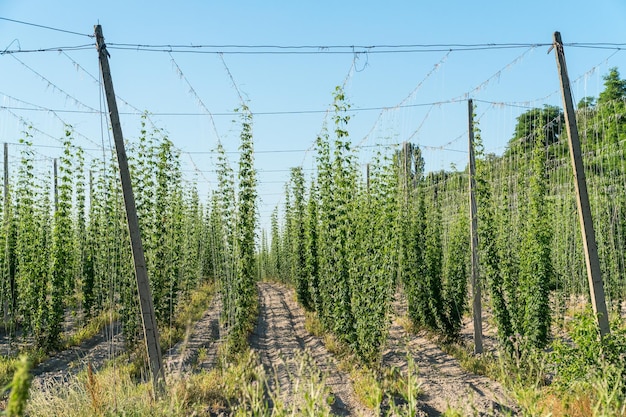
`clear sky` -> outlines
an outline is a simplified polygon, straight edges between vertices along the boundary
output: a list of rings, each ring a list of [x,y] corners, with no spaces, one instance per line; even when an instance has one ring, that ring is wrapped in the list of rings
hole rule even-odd
[[[354,110],[348,128],[353,145],[360,145],[360,162],[364,163],[382,146],[410,140],[423,146],[428,169],[448,169],[452,163],[461,168],[466,164],[467,97],[475,99],[487,151],[500,153],[512,134],[516,117],[528,106],[561,105],[554,54],[547,54],[554,30],[561,32],[564,43],[622,43],[626,48],[626,3],[620,0],[574,1],[340,1],[111,1],[107,2],[0,0],[0,17],[78,32],[71,34],[0,20],[0,50],[25,50],[63,47],[64,51],[0,55],[0,141],[17,142],[24,128],[20,118],[38,129],[34,139],[39,154],[55,158],[60,152],[54,139],[63,136],[63,122],[74,125],[78,141],[93,158],[102,158],[99,115],[75,112],[100,108],[100,88],[90,76],[99,77],[98,63],[92,37],[94,23],[100,23],[111,52],[110,62],[116,94],[128,103],[119,102],[125,138],[132,140],[139,135],[138,109],[153,113],[152,119],[184,153],[182,157],[186,178],[197,181],[200,192],[205,195],[215,184],[214,150],[219,136],[236,166],[239,129],[232,111],[240,105],[239,90],[254,114],[254,134],[259,182],[261,226],[267,228],[270,211],[278,204],[291,167],[302,165],[307,171],[313,167],[313,153],[307,152],[321,129],[335,86],[346,82],[346,94]],[[585,96],[596,96],[602,88],[602,75],[615,65],[626,75],[626,52],[613,49],[566,47],[566,57],[576,101]],[[232,54],[262,50],[226,48],[226,45],[334,46],[356,45],[355,49],[301,49],[309,52],[342,51],[336,54]],[[212,53],[150,52],[135,48],[115,49],[113,44],[174,45],[216,45]],[[363,49],[357,46],[444,44],[438,49],[408,48],[414,52],[376,53],[386,48]],[[459,50],[450,44],[509,44],[524,44],[515,48]],[[63,110],[56,113],[26,110],[36,108]],[[11,157],[16,157],[20,147],[10,145]],[[215,130],[206,111],[214,114]],[[66,48],[87,44],[83,50]],[[52,164],[42,157],[41,165]],[[105,148],[110,147],[105,133]]]

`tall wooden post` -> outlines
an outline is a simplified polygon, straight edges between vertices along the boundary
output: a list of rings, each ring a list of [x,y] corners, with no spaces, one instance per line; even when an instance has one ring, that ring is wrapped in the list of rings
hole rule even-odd
[[[11,245],[7,243],[5,250],[6,267],[9,279],[10,302],[11,318],[11,333],[14,328],[16,309],[17,311],[17,300],[15,276],[15,258],[14,249],[11,249]],[[4,238],[10,239],[10,228],[13,221],[10,215],[11,208],[10,203],[9,175],[8,160],[8,145],[5,141],[4,146],[4,224],[5,230],[9,232],[9,235]]]
[[[116,150],[118,162],[132,249],[141,313],[144,335],[155,392],[158,392],[164,377],[158,331],[142,243],[138,219],[125,148],[108,59],[109,55],[105,45],[101,25],[95,25],[95,32],[99,59],[104,85]]]
[[[474,354],[483,353],[482,326],[482,317],[481,288],[479,280],[478,267],[478,246],[477,223],[477,207],[475,195],[475,163],[474,144],[473,107],[473,100],[468,99],[469,128],[469,193],[470,215],[470,224],[471,266],[471,275],[473,306],[474,340]]]
[[[370,187],[370,165],[368,162],[366,165],[366,188],[369,195]]]
[[[402,161],[403,187],[404,201],[408,208],[409,197],[411,190],[410,186],[412,185],[409,180],[411,172],[410,151],[411,148],[409,142],[404,141],[402,145]]]
[[[562,40],[559,32],[554,32],[554,47],[559,74],[569,145],[571,160],[574,174],[577,205],[584,249],[589,287],[593,309],[597,319],[601,336],[608,335],[610,331],[602,277],[594,229],[588,195],[578,132],[569,79],[566,66]]]
[[[8,171],[8,145],[5,141],[4,146],[4,181],[3,208],[4,206],[3,218],[5,231],[10,233],[8,225],[10,220],[9,209],[9,202]],[[9,294],[4,294],[5,299],[3,304],[4,319],[5,327],[7,327],[10,306],[8,302],[12,303],[14,292],[14,282],[11,275],[10,268],[11,261],[7,259],[8,262],[5,262],[6,267],[9,271],[8,275],[10,280],[9,287],[5,289]],[[8,258],[9,247],[6,244],[6,252],[5,256]],[[12,314],[16,313],[13,309]],[[7,235],[6,239],[8,239]]]
[[[93,203],[94,205],[93,198],[93,172],[90,168],[89,173],[89,207],[92,207]]]
[[[5,215],[8,211],[9,202],[8,197],[9,188],[8,167],[8,145],[5,141],[4,146],[4,199]]]
[[[57,158],[54,158],[53,163],[53,174],[54,196],[54,212],[56,213],[58,209],[58,169]]]

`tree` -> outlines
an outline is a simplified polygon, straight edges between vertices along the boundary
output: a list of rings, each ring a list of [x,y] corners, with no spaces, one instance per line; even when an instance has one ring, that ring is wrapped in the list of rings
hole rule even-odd
[[[586,110],[590,110],[594,108],[596,104],[596,102],[595,98],[590,96],[585,96],[587,97],[584,97],[578,102],[577,107],[580,110],[584,109]]]
[[[603,142],[616,143],[626,138],[626,102],[626,80],[620,79],[620,75],[616,67],[612,67],[608,74],[603,77],[605,89],[600,94],[597,103],[597,111],[594,123],[592,123],[592,134],[594,138],[599,137]]]
[[[598,105],[602,105],[617,100],[624,100],[626,97],[626,80],[620,79],[620,75],[617,67],[612,67],[607,75],[603,76],[605,88],[600,94],[598,100]]]
[[[557,143],[563,130],[563,113],[559,107],[545,104],[543,108],[534,108],[527,111],[518,116],[514,134],[508,145],[507,154],[523,153],[528,152],[532,149],[534,135],[538,129],[542,129],[545,133],[546,141],[546,145],[550,145]]]

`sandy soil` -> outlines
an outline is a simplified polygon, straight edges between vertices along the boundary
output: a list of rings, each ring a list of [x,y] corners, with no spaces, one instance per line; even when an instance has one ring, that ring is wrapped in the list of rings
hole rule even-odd
[[[96,336],[83,342],[80,346],[70,348],[55,354],[49,359],[43,362],[33,369],[32,373],[34,377],[33,382],[34,386],[42,386],[46,384],[58,382],[61,383],[67,381],[70,376],[75,375],[83,369],[90,363],[95,371],[103,366],[105,362],[121,354],[124,350],[124,342],[120,323],[115,323],[107,326]]]
[[[416,335],[408,334],[399,323],[398,317],[403,316],[407,310],[401,298],[394,303],[396,318],[391,324],[387,350],[384,352],[383,363],[388,366],[395,366],[405,371],[407,367],[407,351],[412,356],[419,369],[419,374],[423,394],[420,398],[420,409],[428,416],[439,416],[449,407],[461,409],[466,415],[491,416],[497,416],[515,411],[500,384],[486,377],[472,374],[462,369],[458,361],[444,352],[435,344],[422,335]]]
[[[349,376],[338,368],[338,363],[326,349],[321,339],[308,333],[304,326],[305,320],[304,311],[296,302],[293,290],[282,285],[271,283],[258,283],[259,315],[253,332],[249,339],[251,348],[256,351],[263,365],[270,376],[270,390],[280,392],[283,401],[289,404],[296,388],[294,378],[303,353],[307,352],[314,364],[324,376],[325,382],[335,399],[332,409],[333,414],[341,416],[372,416],[373,414],[357,401]],[[425,336],[408,334],[400,324],[398,318],[404,315],[407,308],[400,298],[394,305],[394,319],[391,324],[387,348],[383,355],[383,365],[407,370],[407,352],[413,357],[419,369],[419,375],[423,393],[420,399],[418,415],[439,416],[450,406],[464,410],[465,415],[496,416],[513,409],[511,403],[498,383],[485,377],[471,374],[461,368],[457,360],[445,353]],[[169,350],[164,356],[164,363],[169,372],[187,373],[215,367],[221,334],[219,320],[221,309],[221,298],[217,295],[202,318],[190,328],[185,339]],[[66,381],[70,376],[77,373],[89,363],[96,369],[102,366],[104,362],[122,352],[123,343],[120,325],[109,326],[100,334],[79,346],[59,353],[34,369],[35,384]],[[468,324],[464,330],[464,337],[471,336],[471,328]]]
[[[34,386],[44,386],[55,383],[64,383],[72,376],[84,369],[89,362],[95,370],[101,368],[106,362],[124,352],[124,342],[120,323],[107,326],[97,335],[78,346],[56,353],[33,369],[32,373],[34,377],[33,382]],[[195,323],[188,333],[186,339],[178,343],[164,355],[163,362],[169,372],[188,372],[194,369],[209,369],[215,366],[217,355],[217,348],[219,337],[219,316],[221,308],[220,296],[215,296],[210,307],[199,321]],[[200,361],[197,359],[201,349],[205,350]],[[0,347],[4,340],[0,336]]]
[[[366,416],[371,414],[357,401],[348,375],[338,369],[337,362],[324,346],[321,339],[310,334],[304,328],[304,310],[296,304],[293,290],[277,284],[261,283],[258,285],[259,297],[259,317],[255,328],[250,338],[250,346],[258,353],[263,364],[271,376],[276,371],[276,381],[272,382],[271,390],[279,389],[284,398],[287,402],[294,391],[294,382],[290,379],[289,375],[294,373],[298,358],[298,354],[305,350],[311,355],[317,367],[325,376],[325,380],[335,399],[332,409],[333,414],[343,416],[361,415]]]
[[[177,344],[167,352],[163,360],[167,369],[171,372],[187,373],[196,370],[208,370],[216,366],[217,361],[218,347],[220,343],[220,327],[219,320],[222,307],[221,298],[217,293],[212,300],[209,309],[204,313],[203,317],[190,328],[184,340]]]

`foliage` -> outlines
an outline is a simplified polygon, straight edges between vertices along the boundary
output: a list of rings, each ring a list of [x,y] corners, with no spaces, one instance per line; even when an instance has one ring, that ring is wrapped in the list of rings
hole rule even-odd
[[[423,181],[423,170],[424,162],[419,148],[408,144],[403,147],[402,152],[395,155],[394,162],[397,168],[398,186],[398,216],[396,222],[400,235],[398,252],[399,259],[398,271],[400,279],[407,297],[409,318],[418,327],[425,326],[425,314],[428,308],[428,303],[423,288],[424,262],[424,243],[425,215],[426,211]]]
[[[538,124],[542,117],[530,124],[527,117],[519,117],[516,131],[525,131],[525,139],[533,144],[529,164],[517,167],[528,173],[527,182],[523,183],[526,191],[523,196],[527,208],[519,225],[512,225],[508,188],[501,192],[501,203],[497,203],[492,196],[495,191],[486,179],[496,167],[488,165],[482,154],[482,144],[479,132],[475,135],[478,149],[477,172],[477,200],[479,211],[479,237],[481,270],[485,273],[497,326],[500,345],[505,351],[519,355],[526,346],[543,347],[547,343],[550,326],[549,288],[554,276],[551,252],[552,231],[549,221],[549,204],[546,198],[546,172],[547,150],[549,146],[549,135],[555,135],[553,120],[548,120],[545,125]],[[552,117],[559,109],[546,110],[545,118]],[[493,228],[486,225],[498,225]],[[528,131],[532,127],[537,130]]]
[[[20,417],[24,415],[29,394],[32,377],[30,371],[32,367],[32,363],[27,356],[22,356],[17,364],[16,371],[10,384],[11,390],[6,410],[6,415],[9,417]]]
[[[626,358],[626,331],[617,323],[613,323],[616,330],[602,339],[598,334],[596,321],[592,311],[588,307],[584,310],[576,313],[569,324],[569,334],[572,339],[570,343],[557,339],[552,344],[553,350],[551,354],[552,361],[555,365],[555,384],[563,390],[567,390],[582,382],[590,383],[592,375],[606,371],[613,366],[622,372],[620,379],[624,381],[626,377],[626,370],[623,363]],[[622,399],[626,394],[626,386],[620,385]],[[614,385],[617,380],[609,381]],[[610,385],[609,390],[614,389]]]
[[[256,195],[256,172],[254,168],[254,153],[252,131],[252,115],[245,104],[242,108],[242,129],[241,133],[239,170],[238,174],[239,184],[239,191],[237,205],[236,227],[233,232],[234,240],[232,259],[236,261],[234,274],[226,278],[223,289],[227,290],[226,295],[228,302],[224,304],[225,312],[228,319],[228,342],[231,352],[235,353],[243,350],[256,313],[256,289],[255,284],[257,276],[256,269],[256,226],[257,220]]]
[[[620,74],[617,67],[611,67],[607,75],[603,76],[605,88],[600,94],[597,101],[599,105],[606,104],[616,100],[623,100],[626,96],[626,80],[620,79]]]
[[[48,322],[49,330],[45,346],[52,348],[58,345],[65,308],[65,295],[73,291],[75,259],[72,243],[73,239],[73,233],[71,213],[72,205],[72,162],[70,158],[72,153],[71,144],[71,130],[67,129],[64,144],[64,153],[59,167],[60,181],[58,188],[58,201],[55,201],[54,226],[52,233],[52,277],[49,290],[50,298],[50,304]]]
[[[357,200],[360,214],[354,215],[353,226],[354,232],[351,245],[352,260],[350,270],[350,284],[352,295],[352,311],[356,336],[355,349],[358,356],[369,365],[378,363],[387,338],[389,318],[395,287],[394,275],[390,272],[396,268],[397,254],[395,250],[394,218],[395,214],[394,171],[389,167],[384,167],[377,163],[371,171],[370,192],[362,189]]]
[[[443,311],[449,325],[449,327],[447,335],[454,339],[458,338],[461,330],[463,317],[467,306],[467,286],[469,278],[469,231],[467,225],[467,220],[468,216],[459,216],[455,223],[451,227],[450,238],[444,258],[443,271],[443,292],[442,296],[443,300]]]
[[[320,312],[323,310],[319,281],[319,272],[318,241],[318,208],[317,203],[318,197],[316,184],[312,183],[309,190],[309,197],[307,205],[307,213],[305,229],[305,279],[309,285],[309,293],[311,298],[312,306],[315,311]]]
[[[280,244],[281,241],[280,238],[278,218],[278,207],[271,213],[271,248],[269,264],[270,264],[267,274],[270,278],[278,279],[280,275],[281,268],[283,263],[282,259],[283,251]]]
[[[545,168],[545,136],[538,132],[533,152],[532,171],[529,187],[529,204],[522,244],[522,251],[520,259],[519,294],[518,300],[521,304],[522,322],[522,337],[533,346],[540,348],[547,344],[550,328],[549,284],[552,279],[553,270],[551,265],[550,240],[552,233],[549,220],[549,211],[546,199]]]
[[[558,142],[563,129],[563,121],[564,119],[562,110],[557,106],[546,105],[542,108],[534,108],[527,111],[518,116],[513,138],[509,141],[509,145],[507,151],[510,154],[522,152],[528,152],[533,146],[533,140],[537,131],[540,130],[545,130],[545,142],[547,146]]]
[[[47,341],[47,321],[48,315],[47,294],[47,288],[49,284],[49,269],[48,242],[50,237],[49,230],[49,199],[45,194],[43,186],[35,180],[32,144],[30,131],[25,131],[25,138],[20,141],[26,146],[22,150],[16,194],[17,231],[16,236],[16,291],[18,299],[18,313],[28,331],[32,331],[38,346],[45,346]]]
[[[352,200],[352,189],[354,178],[354,167],[347,138],[348,134],[346,126],[350,118],[346,113],[349,107],[345,102],[345,95],[339,86],[334,93],[334,107],[335,137],[332,156],[329,136],[326,130],[317,138],[319,191],[321,196],[319,208],[319,265],[320,277],[319,282],[321,305],[320,318],[325,328],[331,330],[343,341],[349,344],[354,343],[354,319],[351,309],[351,301],[352,297],[349,279],[349,239],[351,231],[350,213]]]
[[[313,306],[313,302],[307,278],[307,272],[305,246],[305,228],[304,177],[302,168],[293,168],[291,172],[291,180],[294,200],[293,201],[292,228],[293,236],[292,247],[290,251],[293,255],[293,259],[291,271],[291,276],[296,288],[296,293],[298,301],[306,310],[312,310]]]

